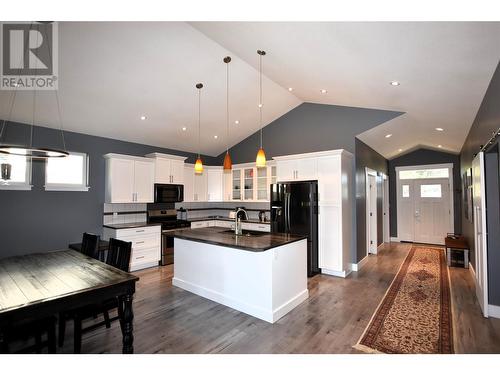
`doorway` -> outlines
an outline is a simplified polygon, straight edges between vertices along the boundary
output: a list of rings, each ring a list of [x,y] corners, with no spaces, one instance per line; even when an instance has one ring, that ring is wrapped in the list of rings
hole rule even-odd
[[[365,169],[366,187],[366,243],[367,255],[372,254],[377,254],[378,228],[377,198],[377,172],[368,168]]]
[[[453,232],[453,219],[454,215],[453,208],[453,164],[442,164],[440,165],[432,165],[401,167],[396,167],[397,189],[397,214],[398,240],[403,241],[443,245],[447,233]]]

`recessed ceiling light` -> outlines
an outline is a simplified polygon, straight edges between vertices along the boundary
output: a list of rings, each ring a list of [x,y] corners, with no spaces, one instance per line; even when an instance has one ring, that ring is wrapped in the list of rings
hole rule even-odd
[[[438,148],[442,148],[442,145],[438,145]]]
[[[319,91],[323,94],[326,94],[328,91],[326,89],[322,89]]]
[[[398,81],[392,81],[389,83],[393,86],[399,86],[400,84],[400,82]]]
[[[239,124],[239,120],[235,120],[234,124],[235,122],[235,124]]]
[[[444,129],[439,127],[435,128],[436,131],[440,131],[440,132],[444,131]]]
[[[258,106],[260,108],[264,107],[262,106],[264,105],[260,103]]]
[[[144,121],[144,119],[145,121],[147,117],[144,115],[143,115],[139,118]]]
[[[289,86],[288,91],[292,92],[294,90],[292,89],[294,88],[290,87]]]
[[[187,127],[182,127],[182,131],[186,131],[187,129]]]
[[[391,134],[387,134],[386,136],[385,134],[385,138],[389,138],[393,135]]]
[[[218,136],[216,135],[214,135],[214,139],[218,139]]]
[[[398,149],[398,152],[402,152],[403,150],[402,149]]]

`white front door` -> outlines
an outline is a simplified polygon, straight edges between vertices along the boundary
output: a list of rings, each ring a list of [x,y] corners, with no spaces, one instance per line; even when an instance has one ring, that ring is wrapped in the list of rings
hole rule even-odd
[[[418,180],[413,180],[414,186],[414,242],[437,244],[444,244],[444,239],[449,231],[451,218],[450,196],[450,188],[448,179],[420,179]]]
[[[373,175],[368,175],[369,191],[369,195],[367,203],[367,208],[369,211],[369,217],[368,224],[369,222],[369,227],[367,232],[369,236],[369,242],[368,240],[369,248],[369,253],[376,254],[377,252],[377,177]]]
[[[443,244],[447,233],[452,232],[454,227],[452,198],[452,169],[433,165],[417,167],[406,167],[397,171],[397,217],[398,237],[400,241],[405,241],[434,244]]]
[[[473,180],[473,207],[475,258],[475,275],[476,295],[484,316],[488,318],[488,295],[487,272],[487,253],[486,230],[485,184],[484,175],[484,155],[481,151],[473,160],[472,166],[473,170],[472,174]]]

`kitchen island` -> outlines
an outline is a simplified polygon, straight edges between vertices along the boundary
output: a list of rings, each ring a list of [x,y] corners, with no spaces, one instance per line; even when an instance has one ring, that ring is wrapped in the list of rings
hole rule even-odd
[[[307,279],[307,238],[288,234],[257,232],[245,232],[241,235],[236,235],[233,231],[219,227],[179,230],[175,232],[174,274],[173,285],[248,314],[271,323],[275,322],[308,298]]]

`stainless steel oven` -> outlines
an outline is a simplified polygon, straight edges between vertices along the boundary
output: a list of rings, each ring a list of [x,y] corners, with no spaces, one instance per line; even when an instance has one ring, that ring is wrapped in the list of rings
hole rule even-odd
[[[183,198],[184,186],[176,184],[154,184],[154,199],[155,203],[171,203],[182,202]]]

